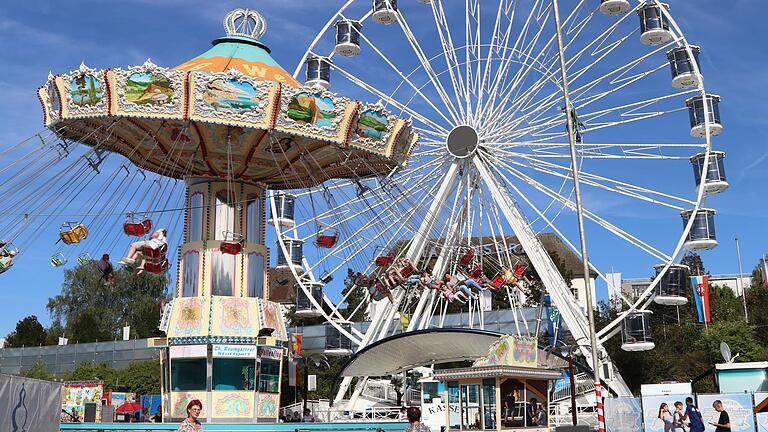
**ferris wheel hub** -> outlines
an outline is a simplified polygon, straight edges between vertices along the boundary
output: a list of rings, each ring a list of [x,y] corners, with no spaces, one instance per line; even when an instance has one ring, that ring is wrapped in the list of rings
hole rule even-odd
[[[448,136],[446,143],[447,148],[450,154],[457,158],[466,158],[472,155],[478,147],[479,143],[479,136],[477,132],[472,126],[464,125],[460,125],[452,129]]]

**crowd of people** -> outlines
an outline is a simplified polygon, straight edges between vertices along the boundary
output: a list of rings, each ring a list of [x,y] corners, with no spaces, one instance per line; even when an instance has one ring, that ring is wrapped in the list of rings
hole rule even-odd
[[[295,411],[286,415],[280,415],[278,420],[282,423],[313,423],[317,421],[308,407],[303,410],[303,415],[300,415],[298,411]]]
[[[355,274],[355,285],[367,289],[373,299],[377,301],[386,298],[394,304],[393,290],[398,287],[428,289],[437,291],[443,298],[449,302],[457,301],[464,304],[471,299],[476,300],[482,291],[488,290],[494,293],[501,291],[504,287],[512,287],[525,294],[525,284],[531,284],[530,280],[525,274],[527,266],[518,262],[512,269],[502,266],[499,272],[491,280],[484,275],[480,266],[476,265],[470,269],[466,267],[462,273],[453,274],[447,271],[442,277],[433,275],[430,269],[419,270],[414,263],[406,258],[398,258],[390,266],[378,268],[370,277],[359,272]]]

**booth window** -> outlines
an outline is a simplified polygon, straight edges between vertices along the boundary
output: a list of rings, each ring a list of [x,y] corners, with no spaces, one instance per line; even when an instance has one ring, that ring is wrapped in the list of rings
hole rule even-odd
[[[207,390],[207,359],[202,358],[196,359],[171,359],[171,382],[173,387],[172,391],[203,391]]]
[[[255,378],[256,364],[255,359],[245,359],[213,358],[213,390],[255,390]]]
[[[438,398],[442,396],[439,390],[439,382],[425,382],[421,384],[422,396],[422,404],[431,404],[434,398]]]
[[[211,291],[212,295],[223,296],[234,296],[235,255],[219,253],[212,253],[212,272]]]
[[[198,291],[199,260],[199,253],[196,251],[188,251],[183,256],[183,275],[182,296],[187,297],[196,296]]]
[[[246,239],[248,243],[261,243],[261,221],[262,219],[261,202],[260,198],[256,196],[251,196],[246,207]]]
[[[459,385],[457,381],[448,381],[448,397],[449,407],[454,407],[459,408]],[[457,416],[449,415],[450,423],[449,428],[457,430],[461,428],[459,422],[461,417]],[[450,411],[453,412],[453,410]]]
[[[259,253],[250,253],[248,256],[248,297],[263,297],[264,273],[265,260],[263,255]]]
[[[199,192],[191,194],[189,201],[189,211],[188,232],[190,242],[200,241],[203,237],[203,223],[204,201],[203,194]]]
[[[215,213],[213,238],[216,240],[226,240],[224,234],[226,232],[235,232],[235,209],[234,200],[232,197],[228,198],[226,194],[217,194],[215,200]]]
[[[259,385],[259,392],[275,393],[279,393],[280,385],[279,387],[280,373],[280,365],[279,361],[266,359],[262,359],[260,364]]]
[[[480,403],[479,392],[479,386],[475,384],[461,385],[461,415],[462,429],[479,429],[481,425]]]
[[[496,388],[495,379],[484,379],[482,384],[483,398],[484,428],[485,429],[496,430]]]

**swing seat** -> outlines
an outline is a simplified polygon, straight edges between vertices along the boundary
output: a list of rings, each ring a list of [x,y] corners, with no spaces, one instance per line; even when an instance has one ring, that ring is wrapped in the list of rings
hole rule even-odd
[[[466,250],[466,251],[460,259],[460,261],[459,259],[460,265],[465,266],[469,265],[474,257],[474,250],[470,248]]]
[[[379,267],[386,267],[390,265],[393,259],[389,256],[380,256],[375,259],[375,264]]]
[[[472,269],[470,272],[470,276],[474,278],[474,277],[478,277],[482,275],[482,270],[480,266],[476,264]]]
[[[401,276],[402,274],[403,278],[407,278],[414,274],[414,270],[413,266],[410,266],[410,265],[405,268],[401,270]]]
[[[504,279],[502,275],[498,274],[497,274],[492,278],[491,282],[494,287],[499,288],[503,285],[504,285]]]
[[[82,224],[73,225],[72,223],[67,223],[61,226],[60,233],[60,239],[66,244],[74,244],[78,243],[88,237],[88,229]]]
[[[323,234],[316,237],[315,245],[320,248],[325,248],[329,249],[334,247],[337,241],[338,237],[336,234],[330,235]]]
[[[161,260],[155,261],[147,261],[144,266],[145,271],[152,274],[159,275],[167,271],[169,267],[169,263],[166,257]]]
[[[81,253],[77,258],[77,260],[78,264],[83,265],[87,265],[91,260],[91,256],[87,253]]]
[[[160,248],[154,249],[148,246],[144,246],[142,249],[142,253],[146,259],[159,261],[160,260],[165,259],[166,253],[168,248],[167,244],[163,244]]]
[[[14,257],[18,252],[17,250],[11,243],[3,241],[0,241],[0,257]]]
[[[372,299],[376,301],[379,301],[386,297],[386,293],[388,289],[381,281],[377,281],[369,287],[369,292]]]
[[[4,257],[0,257],[0,274],[1,274],[9,270],[13,265],[14,264],[12,258],[8,256],[2,256]]]
[[[240,254],[243,248],[242,243],[226,242],[222,242],[220,246],[220,251],[225,254],[236,255]]]
[[[125,234],[129,236],[135,236],[139,237],[144,236],[150,233],[153,227],[153,223],[151,219],[146,219],[137,223],[132,222],[128,222],[124,223],[123,229]]]
[[[53,256],[52,256],[50,260],[51,265],[55,268],[57,268],[65,265],[68,261],[66,257],[62,254],[57,254]]]
[[[514,268],[513,272],[514,274],[518,279],[523,277],[525,273],[526,269],[526,266],[518,264]]]

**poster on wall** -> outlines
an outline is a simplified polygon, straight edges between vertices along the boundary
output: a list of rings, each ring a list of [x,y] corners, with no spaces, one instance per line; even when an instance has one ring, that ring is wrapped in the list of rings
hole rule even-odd
[[[101,400],[103,396],[103,384],[97,384],[89,383],[85,384],[73,383],[69,383],[64,386],[62,394],[62,409],[82,422],[84,418],[84,407],[86,403],[95,403],[101,406]]]
[[[605,422],[606,432],[633,432],[640,431],[642,427],[643,414],[642,413],[640,399],[633,397],[620,397],[616,398],[606,398],[604,405]]]
[[[712,406],[715,400],[719,400],[722,402],[724,409],[729,415],[731,427],[731,432],[753,432],[755,428],[753,409],[752,393],[742,393],[740,394],[715,394],[699,395],[697,401],[705,423],[706,431],[713,432],[716,428],[709,423],[717,423],[720,415]]]
[[[757,427],[757,432],[768,432],[768,412],[760,412],[755,414],[756,421]],[[755,392],[754,395],[754,400],[755,406],[759,406],[763,405],[768,402],[768,393],[764,392]]]
[[[642,407],[645,432],[664,432],[664,425],[663,421],[659,419],[660,408],[662,403],[666,403],[670,411],[670,413],[674,411],[674,402],[679,401],[684,404],[685,398],[691,396],[690,394],[674,394],[672,395],[648,396],[642,396]]]

